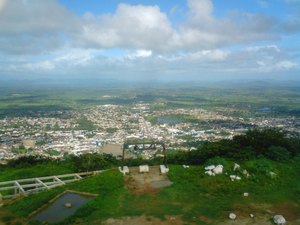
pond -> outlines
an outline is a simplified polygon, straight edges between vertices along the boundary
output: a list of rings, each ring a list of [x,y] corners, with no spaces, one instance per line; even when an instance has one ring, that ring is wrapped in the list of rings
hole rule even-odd
[[[52,223],[56,223],[62,221],[66,218],[74,214],[77,210],[78,209],[87,202],[91,200],[96,197],[84,195],[68,192],[61,196],[52,203],[47,207],[38,213],[31,219],[36,220],[43,222]],[[71,203],[71,207],[66,207],[67,203]]]

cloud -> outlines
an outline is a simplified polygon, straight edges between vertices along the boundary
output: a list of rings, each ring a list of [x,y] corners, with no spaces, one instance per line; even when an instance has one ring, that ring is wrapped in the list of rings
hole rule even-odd
[[[158,53],[165,53],[169,52],[203,50],[219,48],[226,46],[251,43],[262,40],[272,40],[280,37],[280,32],[290,33],[300,31],[300,22],[298,17],[290,16],[286,22],[279,22],[274,18],[256,14],[234,11],[221,18],[214,17],[214,6],[212,0],[187,0],[188,9],[187,18],[178,25],[171,22],[167,14],[161,11],[158,6],[119,4],[114,13],[98,15],[87,13],[82,16],[76,15],[55,0],[42,1],[38,0],[0,0],[2,8],[0,15],[0,52],[15,54],[38,54],[48,51],[56,51],[68,45],[75,48],[90,49],[104,49],[117,48],[134,50],[143,49]]]
[[[297,34],[300,29],[300,22],[298,17],[289,15],[283,20],[258,14],[236,11],[227,12],[224,16],[216,17],[213,1],[209,0],[187,0],[188,8],[184,16],[178,17],[182,20],[174,22],[171,14],[178,13],[182,8],[173,8],[169,16],[157,6],[119,4],[115,12],[99,15],[88,13],[77,15],[64,7],[57,0],[0,0],[0,74],[6,73],[33,74],[82,75],[90,74],[94,76],[102,76],[103,74],[126,75],[134,74],[148,77],[165,75],[200,76],[219,74],[236,75],[268,74],[293,71],[299,71],[299,49],[293,48],[294,53],[275,44],[277,40],[286,35]],[[258,41],[272,44],[257,45]],[[117,54],[112,52],[117,49]]]
[[[193,0],[188,0],[189,12],[189,16],[187,21],[183,22],[180,28],[180,33],[182,48],[189,48],[193,49],[196,48],[200,49],[207,48],[212,48],[240,44],[245,44],[261,40],[273,39],[277,35],[272,31],[276,23],[274,19],[260,15],[235,11],[226,17],[220,18],[216,18],[213,13],[214,11],[213,5],[211,0],[205,0],[201,1]]]
[[[4,52],[8,54],[31,54],[54,50],[66,44],[67,37],[63,34],[74,32],[78,29],[80,19],[74,14],[59,4],[54,0],[41,1],[37,0],[32,0],[28,1],[24,0],[13,0],[5,1],[1,0],[2,8],[0,15],[0,52]]]
[[[282,61],[281,61],[276,64],[276,68],[280,70],[289,70],[298,66],[297,64],[288,60],[284,60]]]
[[[127,58],[131,59],[142,58],[146,58],[152,56],[152,51],[150,50],[138,50],[133,53],[127,55]]]
[[[160,11],[159,7],[155,6],[132,5],[124,4],[120,4],[114,14],[110,14],[98,16],[91,14],[84,15],[82,28],[81,32],[74,36],[75,43],[80,46],[95,48],[112,48],[116,47],[134,49],[146,49],[157,50],[157,51],[168,48],[168,43],[174,34],[171,24],[167,16]]]

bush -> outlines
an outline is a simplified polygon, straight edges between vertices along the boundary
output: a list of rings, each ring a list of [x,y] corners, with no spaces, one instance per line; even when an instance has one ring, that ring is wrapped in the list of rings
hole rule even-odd
[[[284,162],[288,161],[291,157],[291,154],[286,148],[278,146],[272,146],[268,148],[268,150],[265,155],[270,159],[277,161],[281,161]]]
[[[273,164],[270,160],[262,158],[263,159],[258,159],[253,161],[249,161],[245,163],[245,167],[250,173],[256,174],[260,174],[269,175],[271,171],[272,172],[275,172],[276,170]]]

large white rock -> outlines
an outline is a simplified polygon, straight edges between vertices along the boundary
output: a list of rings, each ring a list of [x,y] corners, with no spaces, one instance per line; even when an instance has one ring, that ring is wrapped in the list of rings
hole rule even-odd
[[[230,219],[232,220],[236,219],[236,214],[232,213],[230,213],[229,216]]]
[[[205,170],[213,170],[215,167],[215,165],[212,165],[205,167]]]
[[[240,165],[236,163],[235,162],[233,170],[235,171],[239,169],[240,167]]]
[[[285,218],[281,215],[275,215],[273,218],[275,224],[280,225],[284,225],[286,222]]]
[[[142,173],[149,172],[149,166],[147,165],[140,165],[139,168],[139,172]]]
[[[223,166],[221,165],[217,165],[212,171],[216,174],[222,174],[223,172]]]
[[[241,177],[240,177],[236,175],[231,175],[229,176],[232,181],[237,180],[241,180]]]
[[[122,167],[119,167],[119,171],[122,173],[124,174],[122,175],[127,175],[125,174],[129,173],[129,169],[128,166],[123,166],[123,170]]]
[[[168,168],[164,165],[160,165],[160,172],[163,174],[167,173],[168,171],[169,173],[169,168]]]
[[[210,176],[215,176],[214,171],[213,173],[210,169],[209,171],[206,171],[205,174],[208,174]]]

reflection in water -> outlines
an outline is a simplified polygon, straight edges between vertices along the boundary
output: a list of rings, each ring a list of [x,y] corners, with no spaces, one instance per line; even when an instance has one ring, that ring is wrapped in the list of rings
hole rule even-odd
[[[79,208],[88,201],[94,198],[94,197],[77,194],[71,193],[65,193],[55,201],[46,208],[39,213],[34,216],[32,220],[38,220],[43,222],[54,223],[59,222],[70,216],[74,214],[78,208]],[[67,203],[71,203],[72,207],[69,208],[64,205]]]

